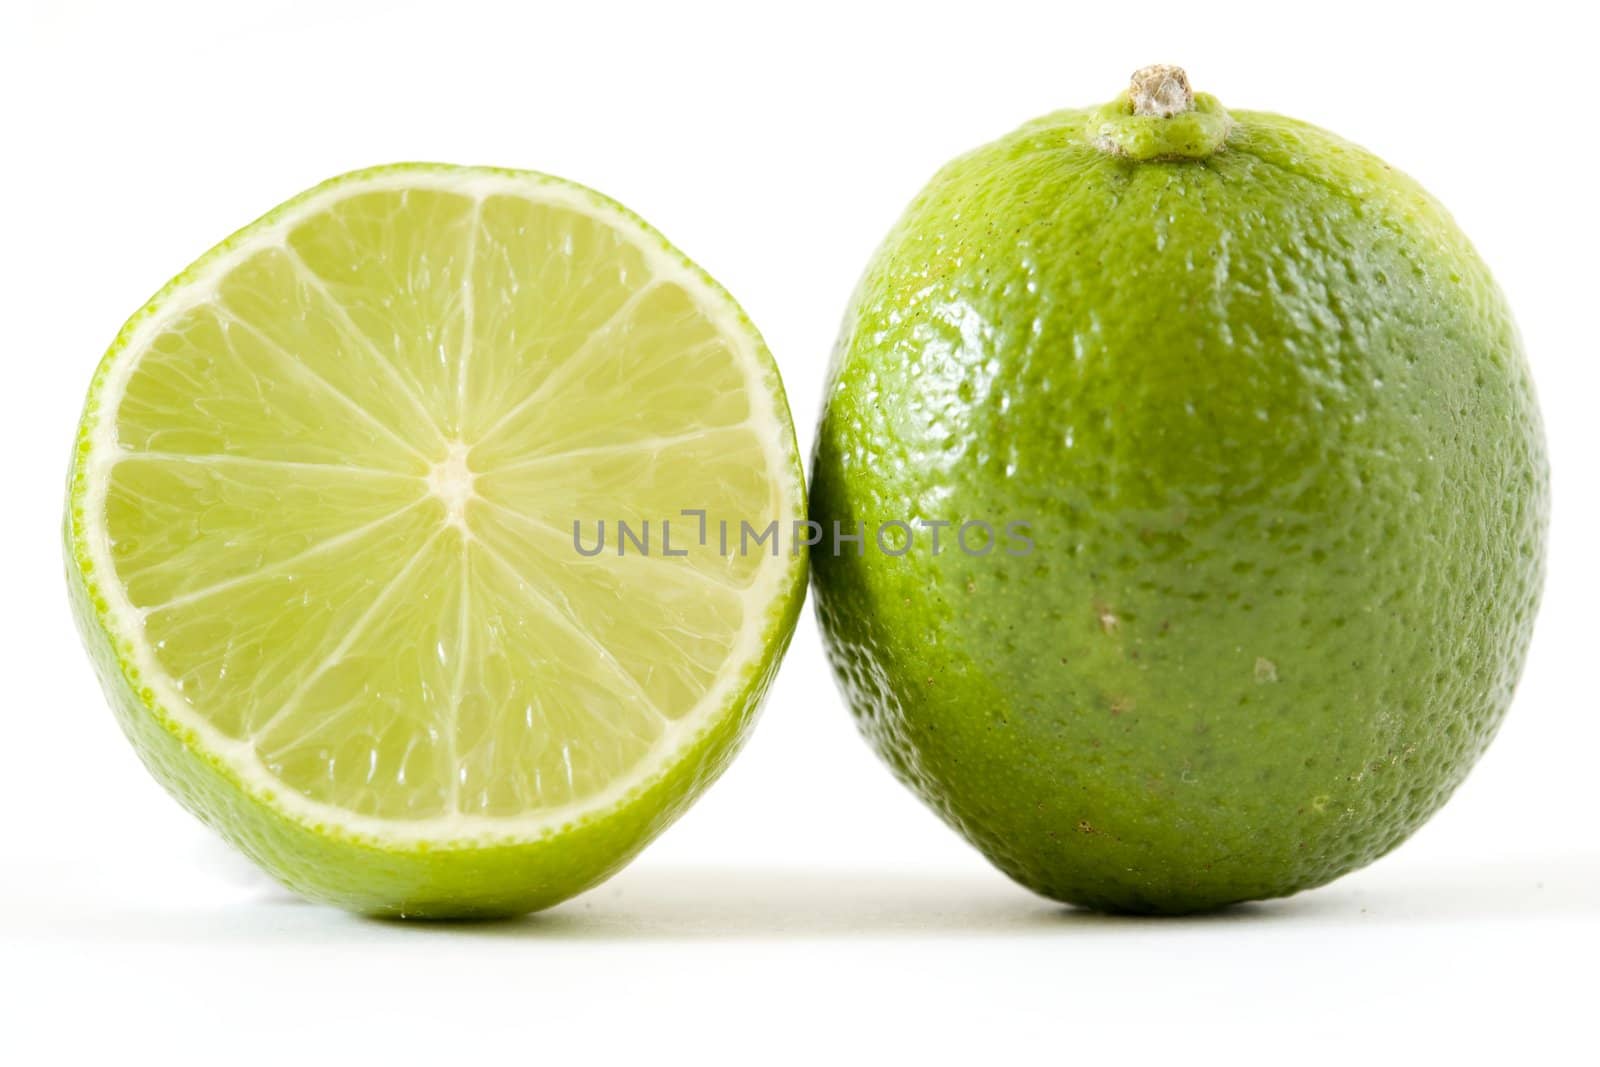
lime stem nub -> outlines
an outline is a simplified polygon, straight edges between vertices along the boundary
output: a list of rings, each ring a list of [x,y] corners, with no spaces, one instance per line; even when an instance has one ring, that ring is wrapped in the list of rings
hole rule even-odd
[[[1194,110],[1194,95],[1185,71],[1181,67],[1157,64],[1141,68],[1132,75],[1129,93],[1134,115],[1167,118]]]

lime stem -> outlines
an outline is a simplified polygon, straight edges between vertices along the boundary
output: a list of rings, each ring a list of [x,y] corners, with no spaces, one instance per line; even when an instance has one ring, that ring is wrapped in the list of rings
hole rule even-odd
[[[1194,95],[1185,71],[1180,67],[1169,65],[1151,65],[1140,69],[1132,75],[1129,93],[1134,115],[1167,118],[1194,110]]]

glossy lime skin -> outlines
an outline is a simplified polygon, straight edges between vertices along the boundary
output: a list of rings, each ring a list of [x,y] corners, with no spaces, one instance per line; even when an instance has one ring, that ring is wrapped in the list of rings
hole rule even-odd
[[[1117,912],[1182,913],[1297,892],[1365,865],[1401,842],[1446,801],[1496,732],[1523,664],[1542,581],[1549,484],[1539,413],[1517,333],[1500,291],[1450,216],[1415,183],[1361,149],[1312,126],[1265,113],[1234,112],[1222,147],[1134,158],[1106,146],[1103,110],[1058,112],[952,162],[917,197],[870,264],[844,321],[816,444],[810,513],[827,531],[894,520],[988,521],[1000,534],[987,556],[963,553],[946,528],[937,557],[923,528],[904,557],[823,542],[812,555],[817,610],[831,660],[863,732],[899,777],[1011,878],[1054,899]],[[1002,529],[1026,520],[1032,552]]]

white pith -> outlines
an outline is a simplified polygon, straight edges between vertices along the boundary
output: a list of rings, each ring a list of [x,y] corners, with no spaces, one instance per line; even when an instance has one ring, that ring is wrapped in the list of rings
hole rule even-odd
[[[472,485],[474,477],[467,464],[468,447],[460,442],[454,441],[449,444],[447,457],[432,467],[426,480],[430,492],[445,505],[449,523],[465,530],[465,515],[466,505],[473,495]]]
[[[474,170],[408,168],[335,183],[310,194],[240,236],[232,247],[211,254],[185,281],[131,327],[112,361],[103,371],[89,418],[89,450],[79,462],[84,476],[82,547],[91,565],[90,579],[106,605],[102,618],[120,657],[133,667],[161,713],[195,737],[198,748],[215,756],[257,797],[302,823],[382,843],[498,844],[538,839],[590,816],[613,810],[660,776],[705,730],[719,721],[766,652],[775,610],[799,563],[787,552],[766,556],[743,593],[743,624],[723,671],[691,711],[668,724],[647,757],[605,789],[573,803],[516,816],[491,816],[458,812],[417,820],[379,819],[311,799],[274,777],[249,741],[225,736],[191,708],[158,662],[144,637],[143,616],[117,580],[103,515],[111,471],[123,453],[116,439],[117,414],[128,383],[147,347],[169,323],[192,308],[215,300],[217,282],[246,258],[266,248],[283,245],[297,222],[349,197],[388,189],[429,189],[476,197],[510,195],[580,211],[624,234],[650,267],[652,280],[678,284],[727,338],[743,369],[750,414],[746,425],[758,435],[773,477],[789,481],[778,494],[780,529],[792,529],[801,488],[793,482],[795,463],[787,422],[774,403],[779,385],[761,355],[759,340],[730,299],[633,218],[583,188],[543,177]],[[464,507],[472,492],[472,475],[465,466],[465,447],[458,444],[426,475],[427,488],[447,506],[448,522],[465,528]]]

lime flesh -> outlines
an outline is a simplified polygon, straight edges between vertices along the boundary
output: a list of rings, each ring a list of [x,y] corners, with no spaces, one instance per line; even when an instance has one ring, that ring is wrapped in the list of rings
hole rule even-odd
[[[73,460],[67,527],[69,572],[78,618],[111,700],[150,768],[185,804],[297,891],[366,912],[429,915],[502,914],[549,905],[605,877],[665,826],[718,773],[750,721],[789,638],[804,587],[803,555],[721,552],[700,523],[790,524],[803,513],[803,490],[785,396],[762,340],[726,293],[632,214],[578,185],[529,173],[415,164],[347,174],[287,203],[203,257],[130,320],[95,376]],[[617,522],[655,534],[654,546],[620,541]]]

